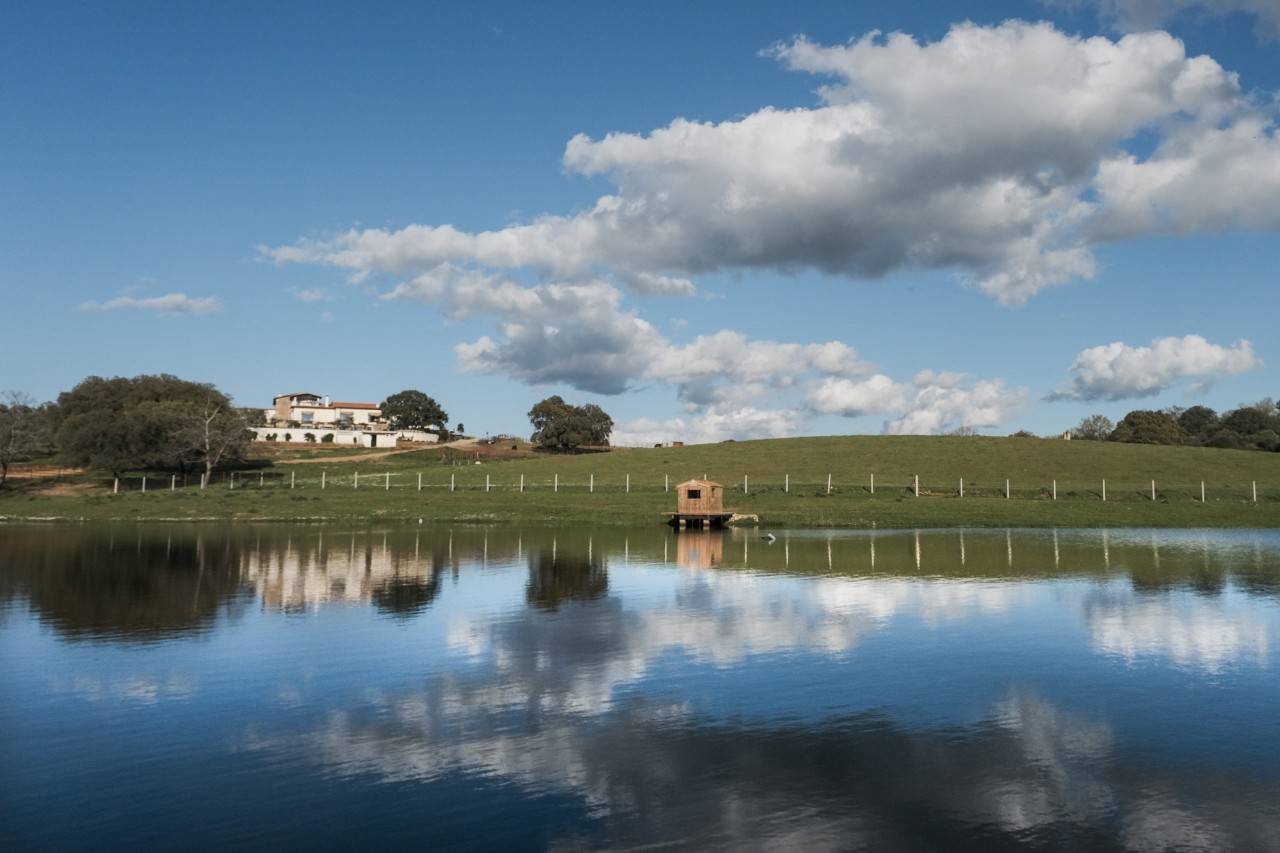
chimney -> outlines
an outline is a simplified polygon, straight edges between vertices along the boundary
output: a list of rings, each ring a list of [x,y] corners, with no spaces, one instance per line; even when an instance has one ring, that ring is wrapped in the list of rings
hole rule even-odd
[[[326,396],[323,397],[323,404],[326,408],[330,406],[330,397],[326,395]]]

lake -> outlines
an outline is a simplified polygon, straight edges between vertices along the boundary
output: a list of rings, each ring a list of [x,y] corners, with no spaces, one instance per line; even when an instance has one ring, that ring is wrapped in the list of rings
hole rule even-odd
[[[136,850],[364,848],[559,850],[612,848],[962,850],[1280,850],[1280,531],[799,531],[674,532],[667,529],[176,525],[0,525],[0,847],[9,850]]]

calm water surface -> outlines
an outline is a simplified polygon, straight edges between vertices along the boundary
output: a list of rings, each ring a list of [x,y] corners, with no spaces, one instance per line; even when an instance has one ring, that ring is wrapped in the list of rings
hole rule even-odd
[[[712,535],[651,530],[173,525],[84,527],[0,526],[0,848],[11,850],[399,847],[421,849],[725,848],[927,850],[933,849],[1280,850],[1280,531],[781,532],[771,545],[749,530]]]

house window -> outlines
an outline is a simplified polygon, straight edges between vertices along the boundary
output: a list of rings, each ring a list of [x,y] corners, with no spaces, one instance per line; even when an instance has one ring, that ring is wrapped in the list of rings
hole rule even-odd
[[[314,412],[305,411],[301,413],[301,421],[304,423],[309,423],[313,422],[314,418]]]
[[[701,497],[701,489],[689,489],[687,492],[687,498],[690,500],[699,500]]]

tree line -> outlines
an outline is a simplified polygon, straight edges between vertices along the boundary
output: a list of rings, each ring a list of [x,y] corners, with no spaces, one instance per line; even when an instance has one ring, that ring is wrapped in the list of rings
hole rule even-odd
[[[47,458],[71,466],[93,469],[117,476],[135,470],[159,470],[186,473],[200,471],[207,476],[217,467],[244,463],[254,434],[250,428],[265,423],[262,408],[236,408],[230,397],[211,384],[189,381],[167,374],[130,377],[88,377],[52,402],[37,403],[28,395],[16,391],[0,392],[0,486],[4,485],[13,464]],[[448,416],[439,403],[421,391],[407,390],[389,396],[380,407],[394,429],[435,429],[446,438]]]
[[[1115,424],[1104,415],[1097,414],[1084,418],[1071,432],[1074,439],[1170,445],[1184,445],[1271,452],[1280,451],[1280,404],[1269,398],[1253,404],[1243,405],[1220,414],[1208,406],[1172,407],[1161,410],[1133,410]]]

